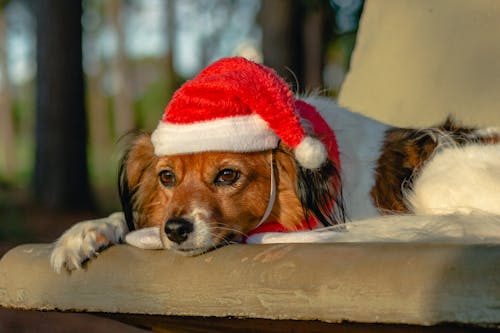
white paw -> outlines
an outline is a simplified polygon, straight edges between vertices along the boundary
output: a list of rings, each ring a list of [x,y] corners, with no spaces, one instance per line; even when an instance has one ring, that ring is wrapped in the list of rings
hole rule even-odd
[[[148,228],[144,228],[130,232],[125,236],[124,240],[127,244],[143,249],[165,249],[161,240],[160,231],[159,227],[150,227]]]
[[[95,258],[98,254],[99,250],[110,245],[118,243],[123,239],[128,230],[124,217],[122,213],[115,213],[106,218],[81,222],[76,224],[66,231],[55,243],[50,258],[50,262],[53,269],[59,274],[64,268],[69,271],[81,268],[81,264],[88,259]]]

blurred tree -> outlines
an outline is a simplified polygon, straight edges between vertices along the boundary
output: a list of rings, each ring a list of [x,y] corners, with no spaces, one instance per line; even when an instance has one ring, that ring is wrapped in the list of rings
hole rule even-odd
[[[332,9],[328,1],[317,0],[315,1],[301,1],[304,15],[302,18],[302,48],[302,58],[303,78],[307,89],[317,89],[323,86],[323,71],[325,59],[326,46],[333,35],[333,31],[330,24],[333,20]]]
[[[131,68],[132,64],[128,60],[125,44],[125,36],[124,27],[125,27],[123,6],[125,3],[120,0],[108,0],[104,2],[107,19],[111,24],[112,29],[114,30],[116,43],[115,56],[111,57],[112,82],[114,95],[113,103],[114,128],[116,136],[120,136],[135,128],[133,105],[134,91]]]
[[[167,24],[166,28],[167,40],[167,52],[165,57],[166,67],[166,86],[165,88],[169,99],[173,94],[176,87],[176,75],[174,69],[174,62],[173,58],[175,41],[176,33],[176,0],[167,0],[166,3],[166,12]]]
[[[213,60],[216,52],[223,42],[231,19],[238,5],[238,2],[233,0],[214,0],[210,1],[199,1],[195,3],[201,16],[206,15],[212,15],[214,19],[210,20],[210,26],[204,30],[199,41],[200,45],[200,61],[202,68],[208,66]]]
[[[323,86],[322,74],[327,43],[333,38],[334,11],[328,0],[262,0],[262,4],[259,19],[263,33],[263,40],[262,44],[264,63],[273,68],[289,82],[298,85],[293,87],[297,92],[301,92],[319,88]]]
[[[291,69],[300,79],[302,76],[302,70],[300,58],[299,26],[294,22],[296,14],[295,11],[295,0],[262,0],[261,6],[261,10],[259,14],[259,19],[263,34],[262,39],[262,48],[264,63],[277,71],[283,77],[287,78],[287,82],[292,82],[293,77],[287,69]]]
[[[95,183],[99,184],[99,177],[109,181],[109,173],[105,171],[110,170],[110,156],[112,156],[114,142],[113,133],[111,122],[111,111],[108,105],[108,97],[103,92],[103,83],[105,75],[104,69],[112,66],[106,66],[98,41],[100,35],[104,29],[105,21],[102,19],[105,5],[101,1],[93,0],[85,3],[83,20],[84,40],[83,46],[87,56],[86,63],[86,98],[87,114],[89,130],[89,157],[90,169],[99,171],[92,175]],[[115,166],[113,163],[113,172]]]
[[[15,175],[17,157],[15,147],[15,130],[11,94],[12,90],[8,72],[6,44],[7,40],[6,31],[7,33],[7,26],[5,10],[8,0],[0,0],[0,73],[1,77],[0,84],[0,141],[1,145],[0,150],[2,153],[0,160],[3,159],[4,163],[3,162],[5,177],[6,179],[10,179]]]
[[[90,191],[86,156],[87,133],[84,99],[84,85],[82,63],[82,28],[81,24],[82,8],[80,1],[55,0],[38,0],[36,4],[37,32],[37,91],[36,114],[36,136],[34,190],[35,197],[39,202],[52,208],[91,208],[93,202]]]

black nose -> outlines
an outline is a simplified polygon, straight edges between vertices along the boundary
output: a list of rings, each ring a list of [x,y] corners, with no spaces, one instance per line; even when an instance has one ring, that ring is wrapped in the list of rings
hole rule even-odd
[[[185,241],[193,230],[193,224],[185,219],[179,218],[168,219],[165,225],[164,230],[168,239],[176,243],[180,244]]]

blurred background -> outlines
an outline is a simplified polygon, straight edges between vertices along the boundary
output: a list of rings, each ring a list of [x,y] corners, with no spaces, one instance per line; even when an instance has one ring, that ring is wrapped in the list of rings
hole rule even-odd
[[[134,129],[154,130],[172,93],[184,82],[217,58],[240,55],[265,64],[273,68],[289,82],[296,93],[318,92],[335,97],[347,72],[364,0],[71,0],[0,0],[0,255],[16,244],[27,242],[49,242],[78,220],[100,217],[120,209],[115,187],[118,161],[123,148],[122,136]],[[94,330],[126,332],[123,327],[102,319],[89,321],[85,315],[67,315],[44,313],[18,313],[0,310],[0,332],[50,331],[55,332]]]

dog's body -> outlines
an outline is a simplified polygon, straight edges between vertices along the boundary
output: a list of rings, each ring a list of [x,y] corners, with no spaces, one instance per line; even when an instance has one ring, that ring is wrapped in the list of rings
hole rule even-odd
[[[155,155],[149,134],[142,134],[137,137],[124,157],[121,172],[121,195],[125,216],[115,215],[107,219],[77,224],[62,235],[56,243],[50,260],[55,270],[79,268],[83,261],[95,255],[99,248],[122,241],[128,231],[127,222],[135,228],[159,227],[163,247],[188,255],[196,255],[229,243],[247,241],[254,229],[278,223],[282,230],[293,231],[343,222],[344,216],[351,221],[391,214],[431,215],[480,212],[500,216],[500,130],[496,128],[482,129],[461,128],[448,121],[442,126],[430,129],[420,130],[394,128],[340,107],[328,98],[310,97],[304,100],[314,106],[335,133],[340,155],[340,166],[331,165],[317,175],[300,169],[289,149],[282,143],[277,149],[251,153],[208,152],[159,157]],[[297,241],[290,233],[281,233],[283,241]],[[275,195],[270,190],[272,181],[276,182]],[[260,234],[256,236],[253,242],[264,241]],[[307,241],[315,241],[315,236],[304,236]]]
[[[500,128],[494,127],[479,129],[461,127],[448,120],[441,126],[425,129],[409,129],[392,127],[337,106],[327,99],[315,97],[306,100],[314,105],[335,132],[341,154],[341,175],[346,213],[351,220],[358,220],[386,214],[445,214],[459,212],[481,211],[500,214],[500,209],[491,203],[500,200],[500,175],[498,158],[500,153]],[[480,176],[491,177],[488,181]]]

